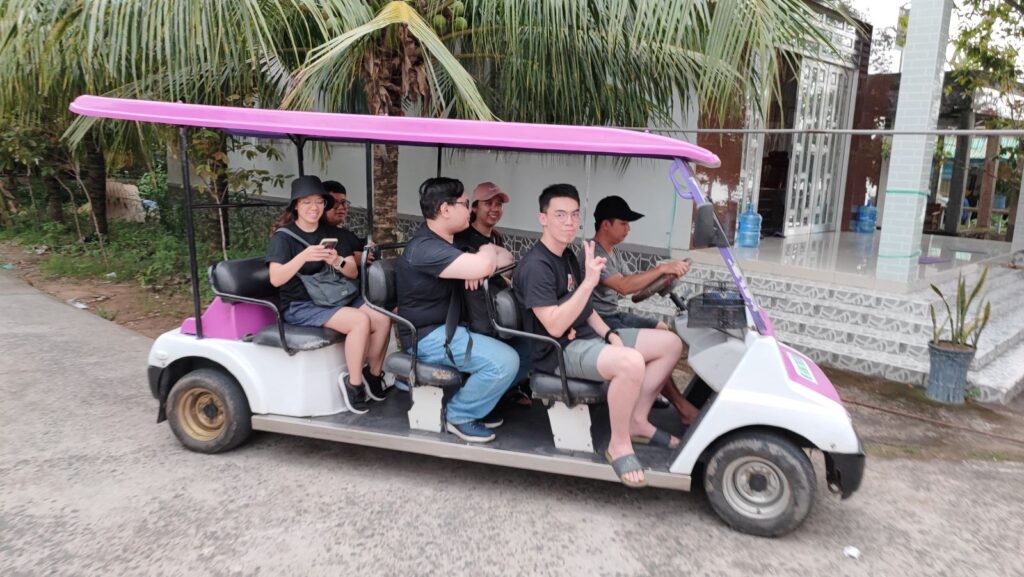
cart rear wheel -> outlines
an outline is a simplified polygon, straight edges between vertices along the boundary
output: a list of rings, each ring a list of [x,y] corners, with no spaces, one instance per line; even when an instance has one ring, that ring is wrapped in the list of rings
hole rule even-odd
[[[175,383],[168,398],[168,420],[172,430],[181,443],[191,450],[204,453],[217,453],[229,450],[243,443],[251,433],[251,412],[244,393],[236,381],[221,370],[206,368],[189,372]]]
[[[803,450],[784,437],[770,432],[750,432],[739,434],[724,441],[715,448],[705,468],[704,487],[712,508],[730,526],[742,532],[760,536],[771,537],[784,535],[799,527],[813,508],[816,494],[816,477],[811,462]]]

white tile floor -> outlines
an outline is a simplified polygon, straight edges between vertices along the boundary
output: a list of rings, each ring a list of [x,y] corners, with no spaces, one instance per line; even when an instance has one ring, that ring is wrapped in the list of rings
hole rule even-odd
[[[951,237],[924,235],[921,242],[920,257],[910,272],[908,282],[897,282],[877,277],[879,231],[873,234],[835,232],[782,238],[764,238],[757,249],[733,247],[734,254],[746,273],[764,273],[899,293],[911,292],[925,288],[931,283],[941,283],[956,277],[959,272],[971,273],[984,263],[1006,260],[1011,252],[1011,243]],[[710,248],[692,251],[674,251],[673,258],[691,257],[697,263],[721,265],[722,261],[717,249]]]

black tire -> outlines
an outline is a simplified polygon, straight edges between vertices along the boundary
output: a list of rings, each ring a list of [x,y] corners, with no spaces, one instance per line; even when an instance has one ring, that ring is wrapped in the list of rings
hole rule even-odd
[[[209,368],[193,370],[180,378],[173,386],[167,399],[167,416],[172,430],[180,442],[191,451],[212,454],[231,450],[247,440],[251,433],[251,411],[245,394],[235,379],[221,370]]]
[[[717,514],[731,527],[741,532],[764,537],[775,537],[787,534],[799,527],[813,509],[816,496],[816,476],[808,455],[791,441],[778,434],[761,431],[740,433],[719,442],[712,452],[704,470],[704,488],[709,502]]]

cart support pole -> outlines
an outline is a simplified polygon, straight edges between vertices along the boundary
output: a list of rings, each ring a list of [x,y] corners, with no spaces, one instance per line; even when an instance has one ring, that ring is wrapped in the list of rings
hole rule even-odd
[[[373,232],[373,146],[369,141],[365,145],[365,152],[366,206],[366,210],[367,232],[368,242],[372,242]]]
[[[292,141],[296,148],[298,171],[298,176],[301,177],[305,175],[304,164],[304,146],[306,142],[306,138],[302,136],[289,135],[289,139]]]
[[[195,325],[197,338],[203,338],[201,307],[199,289],[198,268],[193,217],[193,206],[190,179],[190,165],[188,155],[188,129],[181,125],[179,132],[180,159],[182,168],[182,181],[184,192],[185,212],[184,210],[186,232],[188,244],[189,260],[191,284],[194,308]]]

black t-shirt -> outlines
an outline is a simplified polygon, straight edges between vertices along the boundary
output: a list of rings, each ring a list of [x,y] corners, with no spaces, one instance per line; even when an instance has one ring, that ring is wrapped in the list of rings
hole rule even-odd
[[[345,243],[348,246],[353,247],[353,252],[360,252],[365,251],[366,241],[348,229],[343,227],[337,227],[337,232],[336,236],[339,240],[339,244]]]
[[[502,248],[505,248],[502,236],[496,230],[492,230],[492,234],[489,237],[484,235],[471,225],[467,229],[459,233],[454,236],[454,245],[462,251],[474,253],[478,251],[480,247],[486,244],[493,244]]]
[[[553,253],[539,240],[520,260],[513,277],[513,286],[517,299],[526,310],[524,318],[526,330],[546,336],[550,335],[533,312],[532,308],[559,305],[568,300],[579,286],[583,278],[576,258],[568,247],[561,256]],[[553,346],[534,341],[532,349],[534,366],[546,372],[555,372],[557,360]],[[596,334],[586,322],[593,310],[589,301],[570,327],[576,331],[575,339],[597,338]],[[570,342],[567,331],[557,339],[563,348]]]
[[[462,290],[465,281],[457,279],[443,279],[438,276],[453,262],[465,253],[436,234],[424,222],[408,242],[395,267],[398,310],[399,315],[409,320],[417,329],[417,341],[445,322],[453,290]],[[411,346],[411,335],[400,325],[403,347]]]
[[[297,274],[308,275],[317,273],[325,266],[331,266],[322,261],[304,263],[298,273],[278,289],[280,297],[282,309],[286,308],[291,301],[307,301],[312,300]],[[349,238],[339,233],[339,229],[323,223],[312,233],[306,232],[299,228],[296,224],[292,223],[285,228],[296,234],[310,244],[317,244],[324,238],[337,238],[339,242],[336,248],[338,254],[344,257],[351,256],[355,248]],[[282,232],[276,232],[272,235],[269,245],[266,260],[268,264],[273,263],[286,264],[307,248],[292,237]]]
[[[454,246],[463,252],[472,253],[477,253],[481,247],[487,244],[493,244],[501,248],[505,248],[502,236],[495,229],[490,236],[485,236],[471,225],[467,229],[455,235],[453,241]],[[501,276],[497,276],[491,280],[490,286],[492,291],[500,290],[509,286]],[[483,288],[479,288],[474,291],[467,291],[471,293],[483,293]]]

